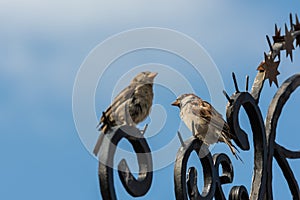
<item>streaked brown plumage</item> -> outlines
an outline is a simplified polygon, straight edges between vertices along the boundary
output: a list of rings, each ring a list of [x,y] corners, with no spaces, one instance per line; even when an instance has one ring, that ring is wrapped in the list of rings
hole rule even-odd
[[[223,118],[221,114],[217,112],[213,106],[209,103],[203,100],[199,97],[193,94],[183,94],[177,98],[175,102],[172,103],[173,106],[178,106],[180,109],[180,116],[183,121],[186,125],[191,131],[195,130],[195,136],[208,145],[213,144],[217,142],[223,142],[227,144],[235,157],[241,160],[236,151],[236,147],[231,143],[231,139],[234,139],[234,135],[231,134],[230,129],[228,125]]]
[[[100,119],[98,126],[102,126],[98,129],[105,134],[113,127],[126,124],[132,126],[134,126],[144,120],[149,114],[151,110],[153,98],[153,81],[157,74],[156,72],[142,72],[137,75],[126,88],[121,91],[115,98],[110,106],[105,111]],[[101,135],[94,150],[94,153],[97,154],[100,147],[101,141],[100,142]]]

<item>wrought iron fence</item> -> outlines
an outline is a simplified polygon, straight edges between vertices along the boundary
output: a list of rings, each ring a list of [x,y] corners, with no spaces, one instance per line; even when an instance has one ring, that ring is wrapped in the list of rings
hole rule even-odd
[[[300,151],[291,151],[282,146],[275,141],[277,123],[283,108],[290,96],[300,85],[300,74],[296,74],[287,79],[278,89],[269,106],[265,124],[258,104],[260,95],[264,85],[264,81],[268,79],[270,86],[273,82],[278,86],[277,76],[279,75],[278,67],[280,62],[280,52],[284,50],[293,62],[294,41],[296,46],[300,46],[300,24],[297,16],[294,24],[291,13],[290,15],[290,30],[285,24],[285,35],[280,35],[281,30],[275,24],[275,33],[272,44],[268,36],[267,39],[270,49],[269,53],[264,53],[264,60],[257,68],[258,72],[255,79],[250,92],[248,91],[250,78],[246,77],[246,84],[244,92],[240,91],[234,74],[233,79],[236,92],[230,96],[224,91],[224,94],[228,101],[226,112],[227,121],[233,134],[236,136],[235,142],[242,150],[247,151],[250,147],[247,133],[240,126],[238,118],[241,106],[245,109],[250,122],[253,136],[254,152],[254,163],[252,187],[249,192],[244,185],[233,186],[229,194],[229,199],[233,200],[244,199],[273,199],[272,182],[272,163],[274,157],[282,171],[290,189],[293,199],[300,200],[300,193],[297,181],[287,159],[295,159],[300,158]],[[101,193],[103,200],[113,200],[117,199],[115,190],[113,177],[114,155],[117,147],[120,140],[124,138],[130,142],[137,156],[139,168],[139,175],[137,179],[132,175],[124,158],[118,165],[118,174],[123,185],[126,190],[131,196],[136,197],[145,195],[149,190],[151,186],[153,174],[153,167],[151,151],[146,139],[141,134],[139,130],[134,127],[125,125],[114,129],[103,137],[98,156],[101,157],[102,162],[99,162],[99,180]],[[224,153],[211,155],[211,153],[199,158],[203,168],[204,187],[200,193],[197,184],[197,171],[195,167],[191,167],[187,169],[187,163],[190,156],[193,151],[199,155],[202,142],[193,136],[184,142],[179,133],[179,138],[182,144],[177,153],[174,170],[175,195],[177,200],[198,199],[226,199],[221,185],[233,182],[233,166],[228,156]],[[220,166],[222,169],[222,174],[218,174]]]

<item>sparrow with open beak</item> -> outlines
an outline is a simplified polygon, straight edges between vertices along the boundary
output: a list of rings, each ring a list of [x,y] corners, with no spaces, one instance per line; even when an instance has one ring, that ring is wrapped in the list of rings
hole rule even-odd
[[[242,160],[237,154],[237,150],[235,146],[231,143],[231,139],[234,139],[234,135],[231,134],[230,129],[228,125],[222,117],[222,115],[216,111],[214,107],[209,103],[203,100],[199,97],[193,94],[183,94],[177,98],[175,102],[171,104],[180,108],[180,116],[183,121],[186,125],[195,135],[195,137],[199,138],[204,144],[208,145],[213,144],[217,142],[222,142],[226,143],[229,147],[231,151],[236,158]]]
[[[113,127],[121,125],[127,125],[134,126],[147,118],[151,110],[153,98],[153,85],[154,79],[158,73],[146,71],[140,73],[134,77],[130,84],[117,95],[110,106],[106,110],[103,114],[97,127],[102,126],[98,129],[103,133],[99,138],[94,150],[94,154],[98,153],[100,146],[102,142],[103,136],[105,134]]]

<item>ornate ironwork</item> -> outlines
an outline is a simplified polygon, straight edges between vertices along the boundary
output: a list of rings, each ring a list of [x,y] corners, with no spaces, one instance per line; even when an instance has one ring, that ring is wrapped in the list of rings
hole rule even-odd
[[[228,101],[227,111],[226,112],[227,120],[232,132],[236,136],[235,143],[243,150],[249,150],[250,147],[247,134],[240,127],[238,118],[241,105],[244,108],[249,119],[253,135],[254,151],[254,164],[252,185],[250,195],[250,199],[273,199],[272,192],[272,161],[274,156],[282,170],[291,191],[293,199],[300,199],[299,187],[286,158],[300,158],[300,151],[291,151],[286,149],[275,142],[276,129],[278,119],[283,107],[290,95],[300,84],[300,75],[295,75],[285,81],[275,95],[270,105],[266,121],[266,125],[264,125],[262,116],[258,104],[260,96],[265,80],[269,78],[270,86],[274,82],[278,87],[277,76],[279,73],[277,70],[280,62],[280,50],[286,50],[286,55],[292,59],[293,41],[295,40],[298,42],[300,34],[300,30],[298,17],[296,15],[296,25],[293,24],[291,14],[290,16],[291,31],[285,26],[286,32],[286,36],[280,36],[280,31],[275,24],[275,36],[273,36],[274,44],[271,44],[269,37],[267,35],[267,40],[270,47],[270,52],[264,54],[265,59],[258,67],[259,71],[255,79],[250,94],[248,91],[248,77],[246,77],[246,92],[240,92],[238,86],[234,73],[232,74],[236,92],[230,97],[224,90],[223,92]],[[216,189],[216,185],[218,181],[222,184],[221,178],[213,173],[217,173],[213,167],[210,160],[211,156],[209,153],[206,157],[200,159],[203,167],[204,179],[204,187],[201,195],[197,189],[195,178],[191,181],[188,180],[188,195],[185,192],[184,178],[179,179],[179,173],[183,176],[185,168],[180,168],[180,164],[186,166],[187,161],[190,154],[191,148],[197,153],[199,153],[199,147],[194,145],[185,142],[178,153],[175,168],[175,191],[177,199],[187,199],[187,195],[192,199],[212,199],[213,196],[217,199],[225,199],[224,194]],[[243,186],[235,186],[230,190],[229,199],[249,199],[247,189]],[[196,169],[190,168],[188,172],[188,177],[196,177]],[[210,171],[211,173],[207,173],[207,166],[211,167]],[[223,162],[231,165],[230,160]],[[279,60],[274,62],[276,56],[278,56]],[[228,179],[227,183],[231,183],[232,179]],[[221,188],[220,183],[217,188]]]
[[[125,125],[120,127],[117,127],[108,133],[104,136],[100,147],[99,154],[99,168],[98,173],[101,193],[103,200],[117,200],[116,195],[114,187],[113,170],[114,162],[114,155],[118,144],[120,140],[124,138],[130,142],[137,156],[138,163],[139,167],[139,175],[137,180],[132,174],[125,159],[122,159],[118,165],[118,173],[121,181],[124,187],[129,194],[134,197],[144,196],[147,193],[151,186],[153,175],[152,169],[153,169],[152,157],[150,149],[146,140],[139,130],[134,127]]]
[[[288,184],[293,197],[293,199],[300,199],[300,192],[299,187],[292,171],[287,161],[287,158],[293,159],[300,158],[300,151],[291,151],[286,149],[277,143],[275,142],[276,132],[277,123],[284,105],[287,101],[292,93],[294,92],[296,88],[300,86],[300,74],[296,74],[285,81],[282,85],[278,90],[273,99],[268,110],[268,113],[266,121],[266,133],[269,151],[268,155],[268,159],[267,174],[268,172],[266,199],[273,199],[272,184],[272,160],[274,156],[283,173]]]
[[[297,15],[295,25],[290,14],[290,30],[285,24],[285,35],[280,35],[280,30],[275,24],[275,33],[272,45],[269,36],[266,37],[270,50],[268,53],[264,53],[264,59],[258,67],[258,72],[252,86],[251,92],[248,91],[249,85],[249,76],[246,77],[246,91],[240,92],[237,81],[233,72],[232,76],[236,92],[230,96],[224,91],[223,92],[228,102],[226,110],[227,121],[232,133],[235,137],[234,141],[241,150],[248,151],[250,147],[247,133],[240,127],[239,120],[240,107],[244,108],[249,119],[253,136],[254,152],[254,160],[253,179],[251,189],[249,195],[245,185],[233,186],[228,195],[228,199],[233,200],[256,199],[260,200],[265,199],[273,199],[272,182],[272,166],[273,158],[275,158],[284,175],[290,189],[293,199],[300,200],[300,193],[298,184],[287,160],[300,158],[300,151],[292,151],[283,147],[275,141],[277,124],[284,105],[288,100],[290,96],[300,85],[300,74],[297,74],[287,79],[280,87],[276,93],[269,107],[265,125],[258,104],[265,80],[269,79],[270,87],[273,82],[278,86],[277,76],[279,75],[280,53],[282,50],[286,50],[286,56],[290,56],[292,62],[293,59],[294,41],[296,41],[296,46],[300,46],[300,25]],[[234,172],[232,164],[228,156],[224,153],[211,155],[207,147],[198,139],[193,136],[184,142],[179,132],[178,135],[181,145],[178,151],[174,168],[174,183],[175,195],[177,200],[185,200],[189,199],[193,200],[212,199],[226,199],[221,185],[233,183]],[[126,126],[117,127],[107,134],[100,137],[97,149],[95,153],[99,153],[100,160],[99,165],[99,178],[102,197],[106,200],[112,199],[116,199],[113,178],[113,160],[116,148],[120,140],[123,138],[127,139],[132,145],[137,156],[140,171],[138,179],[135,179],[129,169],[124,158],[118,165],[118,171],[120,179],[124,187],[130,195],[136,197],[145,195],[150,188],[153,174],[152,169],[152,159],[151,152],[146,140],[137,128]],[[195,152],[198,156],[203,169],[204,186],[200,192],[197,185],[197,171],[195,167],[188,167],[188,161],[192,152]],[[220,166],[222,169],[222,174],[218,174]],[[277,62],[274,58],[278,58]]]
[[[200,199],[198,200],[211,199],[214,197],[217,199],[226,199],[222,189],[221,185],[225,184],[232,183],[234,174],[233,173],[233,167],[231,162],[229,158],[226,154],[215,154],[212,156],[209,152],[207,148],[202,148],[204,144],[198,139],[194,137],[192,137],[187,140],[177,153],[177,156],[175,164],[174,172],[175,192],[177,200],[187,200],[189,196],[189,198],[193,200]],[[197,185],[197,169],[193,167],[189,167],[187,177],[186,174],[188,160],[190,156],[193,151],[198,155],[201,162],[203,168],[204,182],[204,187],[200,195]],[[235,186],[230,193],[230,199],[240,199],[240,197],[248,197],[248,194],[244,187],[245,186]],[[219,174],[219,169],[220,165],[222,168],[222,175]],[[200,156],[205,155],[207,156]]]

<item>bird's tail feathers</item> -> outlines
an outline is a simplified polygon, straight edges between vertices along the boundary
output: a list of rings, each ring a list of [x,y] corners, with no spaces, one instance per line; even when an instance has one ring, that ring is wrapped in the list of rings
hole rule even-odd
[[[99,129],[97,130],[101,129],[99,128],[102,122],[100,121],[102,120],[100,120],[96,127],[97,128]]]
[[[111,122],[109,118],[107,116],[105,112],[102,112],[102,115],[98,124],[96,127],[97,129],[98,127],[98,131],[102,131],[104,134],[107,133],[107,132],[110,128],[111,127],[113,126],[111,124],[114,122]]]
[[[105,133],[109,130],[109,124],[106,124],[101,121],[100,121],[96,127],[97,130],[102,132]]]
[[[224,135],[222,132],[223,139],[222,137],[223,142],[227,144],[230,149],[232,153],[235,157],[236,159],[242,161],[240,162],[244,163],[242,159],[239,155],[240,152],[234,144],[232,144],[232,143],[229,138],[228,140],[225,135],[224,137]]]
[[[104,138],[104,133],[100,133],[99,137],[93,151],[93,153],[96,157],[99,151]]]
[[[100,120],[100,121],[96,127],[96,129],[97,127],[99,132],[100,130],[100,134],[96,144],[93,151],[93,152],[96,157],[100,149],[101,145],[103,141],[104,135],[109,131],[110,127],[110,123],[106,117],[104,113],[103,114],[103,115]]]
[[[97,130],[103,132],[104,134],[108,132],[109,128],[110,128],[108,124],[104,124]]]

